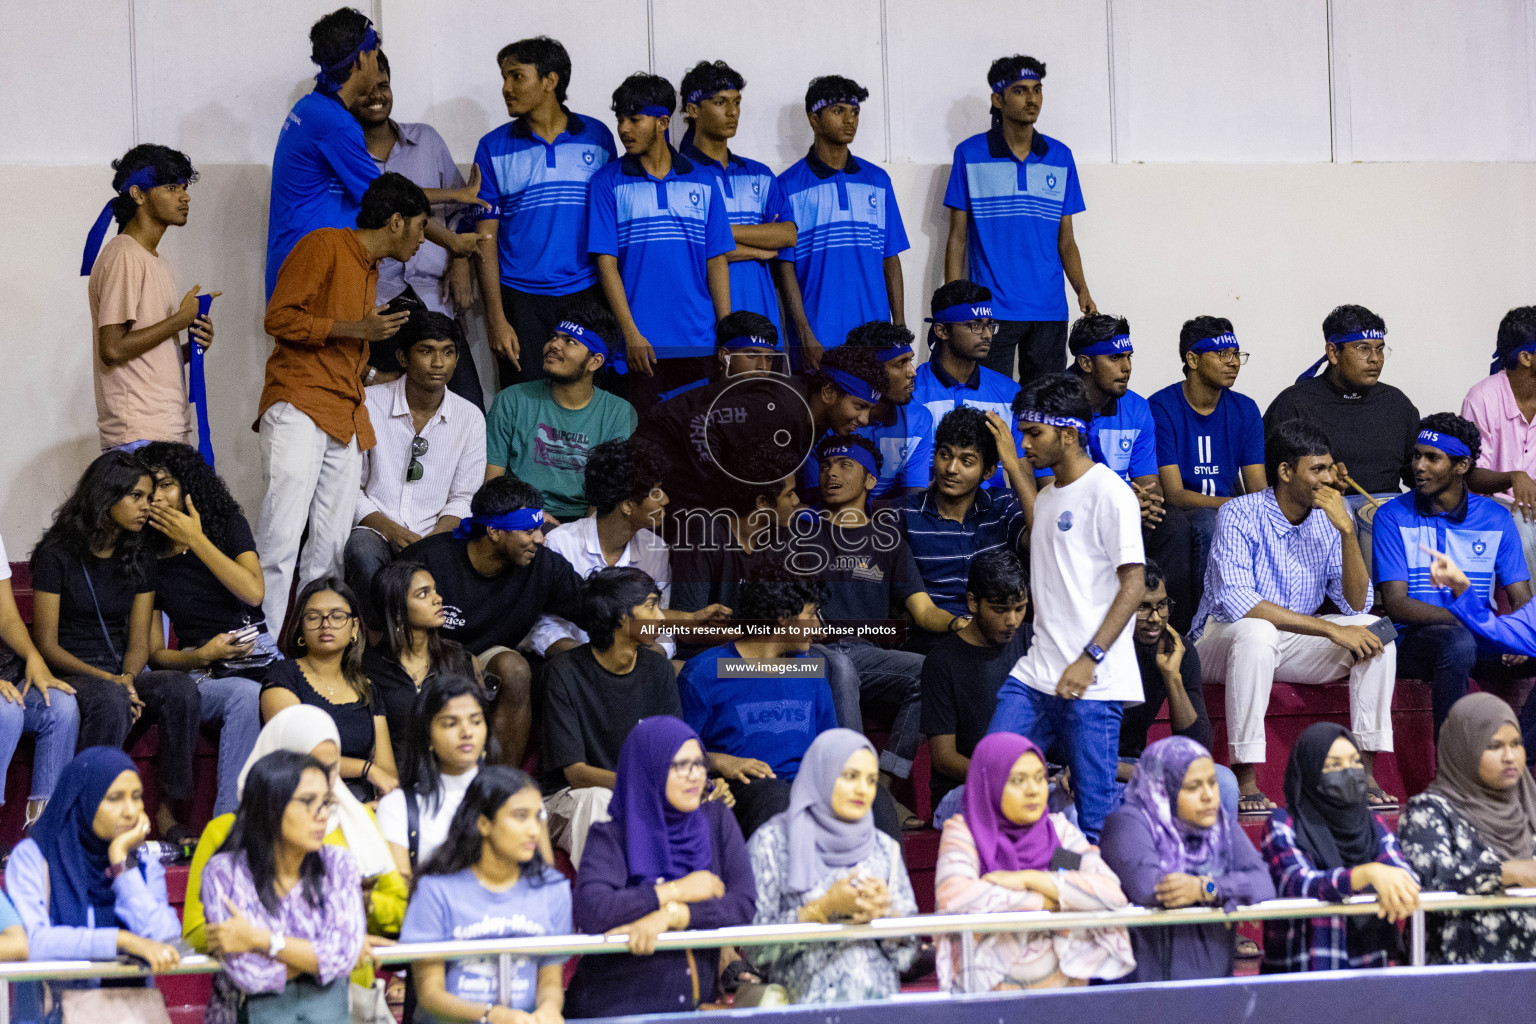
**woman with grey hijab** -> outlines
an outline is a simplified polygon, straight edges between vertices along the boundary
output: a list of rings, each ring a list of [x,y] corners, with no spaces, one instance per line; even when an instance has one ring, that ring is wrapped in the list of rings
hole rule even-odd
[[[872,744],[858,732],[839,728],[821,733],[807,750],[791,789],[790,807],[757,829],[747,846],[757,886],[756,924],[821,923],[865,923],[876,918],[913,916],[917,908],[898,843],[876,829],[871,812],[879,781],[879,764]],[[753,947],[749,952],[754,969],[764,982],[781,984],[795,1003],[858,1001],[887,997],[900,991],[900,974],[914,959],[920,946],[916,937],[890,940]]]
[[[1426,791],[1410,799],[1399,825],[1399,843],[1403,853],[1426,889],[1476,895],[1502,895],[1506,888],[1536,886],[1536,783],[1529,772],[1518,719],[1508,704],[1493,694],[1480,692],[1461,697],[1451,708],[1438,736],[1436,778]],[[1459,964],[1536,961],[1536,913],[1524,909],[1430,915],[1426,943],[1430,961]]]

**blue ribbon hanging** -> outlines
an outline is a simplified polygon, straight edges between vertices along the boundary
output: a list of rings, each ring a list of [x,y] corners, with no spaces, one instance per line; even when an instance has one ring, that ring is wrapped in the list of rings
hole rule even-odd
[[[190,402],[195,406],[198,432],[198,448],[204,460],[210,468],[214,468],[214,452],[211,439],[204,359],[205,355],[204,349],[191,334],[189,329],[190,361],[189,382]],[[206,317],[209,313],[213,296],[209,294],[198,294],[198,319]]]

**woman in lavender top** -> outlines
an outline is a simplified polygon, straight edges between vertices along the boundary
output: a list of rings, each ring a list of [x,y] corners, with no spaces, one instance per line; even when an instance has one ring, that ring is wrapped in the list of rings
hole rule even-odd
[[[220,957],[227,977],[245,996],[240,1019],[253,1023],[301,1020],[314,1024],[348,1024],[348,977],[363,947],[365,926],[358,867],[351,851],[325,843],[334,798],[325,768],[310,755],[279,750],[257,761],[248,775],[234,827],[220,852],[211,859],[201,881],[209,952]]]
[[[163,869],[157,857],[137,858],[151,826],[143,808],[143,787],[130,757],[118,748],[99,746],[85,750],[66,766],[50,801],[28,837],[15,848],[6,867],[5,884],[25,930],[32,960],[114,960],[120,952],[135,955],[158,971],[178,964],[179,919],[169,904]],[[37,983],[16,984],[16,1020],[41,1020],[41,989]],[[97,987],[97,980],[54,982],[51,987]]]

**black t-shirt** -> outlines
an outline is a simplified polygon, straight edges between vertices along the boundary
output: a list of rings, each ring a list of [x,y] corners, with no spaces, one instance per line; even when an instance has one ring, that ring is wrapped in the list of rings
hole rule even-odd
[[[121,672],[127,646],[129,620],[136,595],[156,590],[156,560],[141,551],[139,563],[143,576],[138,580],[116,559],[87,555],[83,560],[55,545],[39,546],[30,561],[34,590],[60,595],[58,642],[63,649],[93,667],[113,673]]]
[[[363,672],[369,677],[373,690],[373,705],[377,713],[385,717],[397,766],[405,757],[406,729],[413,715],[420,688],[383,644],[365,649],[362,661]],[[440,672],[454,672],[472,676],[473,669],[468,657],[458,645],[445,640],[444,658],[430,669],[421,685]]]
[[[1120,757],[1140,757],[1148,744],[1148,732],[1168,696],[1167,688],[1156,662],[1156,647],[1134,644],[1144,692],[1144,702],[1126,709],[1123,713],[1119,752]],[[1214,734],[1204,701],[1199,657],[1193,644],[1187,643],[1180,665],[1181,680],[1196,715],[1195,721],[1185,730],[1174,730],[1174,734],[1195,740],[1209,751],[1214,740]]]
[[[812,561],[800,567],[826,582],[830,597],[820,612],[830,624],[841,620],[870,621],[905,616],[905,602],[912,594],[924,591],[924,583],[910,551],[898,511],[877,509],[874,520],[863,526],[852,527],[832,524],[823,517],[817,535],[797,542],[801,549],[801,558],[812,557]]]
[[[180,649],[198,648],[219,634],[264,621],[262,609],[242,602],[219,581],[208,567],[191,551],[158,560],[155,606],[169,617]],[[235,514],[229,524],[229,535],[221,550],[231,558],[257,550],[251,529],[244,515]]]
[[[667,657],[646,647],[638,650],[635,665],[627,675],[615,675],[597,661],[588,643],[557,655],[546,664],[544,677],[546,689],[542,762],[544,791],[551,794],[568,785],[562,769],[579,762],[602,770],[616,770],[621,745],[639,719],[659,715],[682,716],[676,675]]]
[[[1370,493],[1396,493],[1404,484],[1412,486],[1411,457],[1419,429],[1420,414],[1409,398],[1397,388],[1380,383],[1361,392],[1347,393],[1336,387],[1326,373],[1290,385],[1275,398],[1263,417],[1266,433],[1286,420],[1299,419],[1319,427],[1330,440],[1334,460],[1345,463],[1351,477]]]
[[[943,637],[925,659],[921,676],[922,705],[921,716],[922,732],[929,737],[953,733],[957,753],[970,757],[979,741],[985,736],[996,708],[998,692],[1014,664],[1028,651],[1032,638],[1032,627],[1026,623],[1021,625],[1010,642],[1000,647],[978,647],[953,634]],[[931,791],[934,804],[962,782],[942,774],[935,767],[931,774]]]
[[[315,690],[297,662],[293,660],[281,660],[274,663],[267,673],[262,692],[268,689],[284,689],[298,697],[300,703],[320,708],[332,717],[337,727],[341,742],[341,756],[367,760],[374,752],[375,741],[374,720],[376,710],[371,702],[356,701],[346,704],[333,704]]]
[[[572,621],[578,617],[580,580],[569,562],[561,555],[541,545],[529,566],[508,568],[497,576],[486,576],[475,569],[468,556],[469,541],[445,533],[429,536],[408,547],[397,557],[420,563],[432,574],[448,620],[440,633],[477,655],[494,646],[516,647],[528,634],[541,615],[547,611]]]

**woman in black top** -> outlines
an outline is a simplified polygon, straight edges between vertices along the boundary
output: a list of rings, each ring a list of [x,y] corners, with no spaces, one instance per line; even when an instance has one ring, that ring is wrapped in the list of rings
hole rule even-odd
[[[442,597],[438,593],[432,575],[418,563],[398,560],[382,568],[373,579],[373,603],[380,613],[381,642],[364,652],[362,666],[373,687],[376,706],[385,717],[392,747],[398,758],[404,757],[409,724],[421,686],[435,674],[478,675],[471,660],[460,644],[439,635],[445,620]]]
[[[325,710],[336,723],[341,742],[340,776],[360,800],[369,801],[394,789],[398,785],[395,761],[384,717],[376,707],[369,679],[362,671],[363,628],[352,591],[336,576],[310,581],[298,594],[281,646],[288,660],[276,662],[269,670],[259,698],[263,724],[284,708],[303,703]]]
[[[90,465],[33,552],[34,642],[50,668],[75,689],[80,712],[79,748],[123,745],[132,725],[159,724],[157,780],[160,803],[154,819],[161,835],[173,843],[186,840],[171,807],[193,796],[193,757],[202,714],[197,685],[182,671],[146,671],[154,606],[155,560],[141,536],[148,521],[153,484],[149,470],[136,455],[107,451]]]
[[[216,816],[236,811],[239,801],[237,778],[256,742],[261,726],[259,710],[260,682],[268,665],[279,657],[275,643],[265,628],[260,607],[265,584],[248,522],[223,483],[193,447],[175,442],[153,442],[136,452],[151,472],[155,486],[149,516],[158,555],[155,606],[169,617],[178,648],[167,648],[159,616],[152,616],[150,662],[155,668],[187,671],[198,685],[204,722],[220,721],[217,794],[213,811]]]

